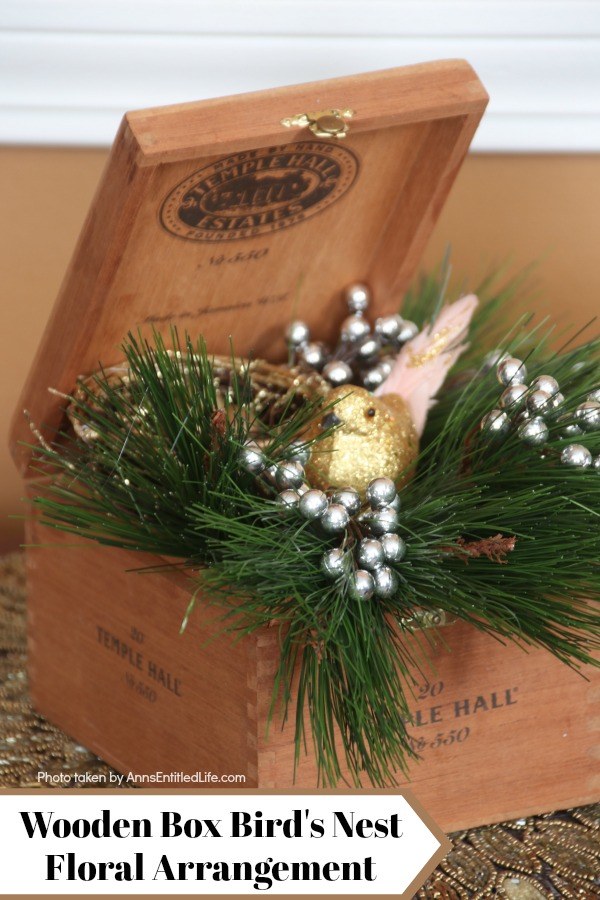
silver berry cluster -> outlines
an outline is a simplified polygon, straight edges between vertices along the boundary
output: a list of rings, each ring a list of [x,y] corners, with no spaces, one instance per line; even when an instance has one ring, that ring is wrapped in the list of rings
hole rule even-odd
[[[239,466],[245,471],[259,478],[268,485],[278,491],[277,500],[283,506],[296,506],[300,496],[308,491],[309,487],[305,480],[305,473],[304,468],[310,457],[310,447],[300,441],[293,441],[289,446],[289,450],[285,459],[275,464],[269,465],[264,453],[260,446],[253,440],[249,440],[244,444],[239,457]]]
[[[572,416],[560,415],[565,399],[555,378],[548,375],[539,375],[531,384],[527,384],[527,368],[520,359],[504,355],[497,363],[496,370],[498,380],[504,389],[499,399],[499,406],[483,417],[480,424],[481,430],[488,435],[500,437],[515,429],[518,437],[529,445],[538,447],[544,445],[549,437],[548,419],[557,418],[563,425],[563,437],[568,438],[600,429],[600,390],[590,394],[585,402],[579,405]],[[565,446],[560,455],[561,462],[570,466],[587,467],[593,464],[600,470],[600,456],[594,461],[589,450],[581,444],[574,443]]]
[[[330,350],[323,342],[311,341],[308,325],[301,321],[294,321],[287,327],[286,338],[293,356],[299,363],[321,372],[324,378],[333,386],[353,383],[360,384],[369,390],[374,390],[382,384],[391,372],[394,358],[401,346],[419,333],[415,323],[404,319],[398,314],[376,318],[373,330],[365,316],[371,299],[369,290],[364,284],[354,284],[345,289],[344,296],[349,314],[342,324],[338,344],[334,350]]]
[[[393,482],[389,478],[382,477],[372,480],[367,489],[367,498],[370,508],[359,515],[362,504],[358,492],[352,488],[344,488],[333,492],[329,497],[321,490],[310,490],[301,496],[298,502],[298,511],[306,519],[317,522],[327,534],[343,536],[342,545],[326,551],[321,559],[321,568],[325,575],[332,580],[343,578],[348,582],[352,593],[357,598],[367,600],[374,596],[384,599],[393,596],[399,588],[399,578],[393,567],[402,561],[406,552],[406,544],[398,534],[398,499]],[[353,517],[359,534],[364,534],[350,550],[345,546],[347,533]]]
[[[337,489],[330,493],[311,488],[306,484],[304,468],[310,456],[310,448],[297,441],[292,444],[287,459],[270,467],[263,452],[255,442],[249,440],[242,449],[240,456],[240,467],[267,483],[277,491],[275,502],[287,511],[296,511],[302,518],[315,523],[328,536],[341,539],[341,544],[325,552],[321,561],[322,572],[331,580],[346,579],[354,596],[366,600],[372,597],[387,598],[395,595],[399,586],[399,577],[393,567],[403,561],[406,551],[406,542],[397,534],[400,500],[394,483],[388,477],[380,477],[371,481],[366,490],[367,505],[364,509],[359,493],[352,487]],[[354,537],[360,536],[349,550],[348,532],[352,529]]]

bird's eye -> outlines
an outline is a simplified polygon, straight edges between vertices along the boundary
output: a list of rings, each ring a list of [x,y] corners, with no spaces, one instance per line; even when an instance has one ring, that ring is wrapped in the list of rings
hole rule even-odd
[[[373,407],[369,407],[366,412],[366,415],[371,418],[375,416],[376,414],[376,409]]]

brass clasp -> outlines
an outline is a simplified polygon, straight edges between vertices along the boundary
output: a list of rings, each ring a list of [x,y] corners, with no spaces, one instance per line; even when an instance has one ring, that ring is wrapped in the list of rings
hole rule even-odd
[[[457,621],[456,617],[449,615],[443,610],[427,610],[420,608],[415,608],[411,615],[400,618],[399,623],[402,627],[411,630],[429,628],[442,627],[453,624]]]
[[[318,112],[298,114],[281,120],[281,124],[288,128],[298,127],[302,128],[307,127],[316,137],[344,139],[349,130],[348,120],[354,116],[354,111],[350,109],[330,109]]]

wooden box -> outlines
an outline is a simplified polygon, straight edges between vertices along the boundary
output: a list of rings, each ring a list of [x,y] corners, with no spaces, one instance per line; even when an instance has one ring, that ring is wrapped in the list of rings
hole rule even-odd
[[[224,99],[132,113],[125,117],[18,409],[13,430],[14,453],[25,477],[30,456],[19,442],[32,438],[22,410],[50,437],[61,424],[61,404],[48,388],[71,392],[77,376],[119,361],[121,339],[132,328],[167,330],[172,323],[205,336],[210,352],[227,352],[230,333],[238,355],[251,353],[273,360],[284,358],[283,329],[294,315],[307,320],[314,335],[329,339],[339,324],[340,290],[353,281],[366,281],[373,290],[373,315],[395,311],[467,150],[488,98],[468,63],[447,61]],[[199,604],[183,637],[178,630],[189,599],[189,583],[174,572],[141,575],[130,571],[153,562],[139,555],[103,548],[44,529],[32,518],[27,543],[46,545],[28,550],[30,675],[34,703],[40,711],[124,773],[199,773],[192,785],[215,786],[212,776],[244,775],[246,787],[290,788],[293,780],[293,727],[265,729],[277,649],[275,628],[237,642],[215,633],[214,613]],[[411,771],[413,790],[430,814],[447,830],[599,799],[600,675],[594,671],[587,682],[543,652],[508,647],[460,623],[446,627],[434,664],[414,698],[414,741],[423,758]],[[333,109],[354,111],[345,140],[321,137],[294,123],[294,117]],[[316,788],[315,764],[309,754],[300,764],[295,785]],[[329,119],[317,116],[317,130],[327,130]]]

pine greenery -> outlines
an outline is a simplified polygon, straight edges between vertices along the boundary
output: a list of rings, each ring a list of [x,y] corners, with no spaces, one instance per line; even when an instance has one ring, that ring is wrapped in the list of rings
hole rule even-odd
[[[295,721],[297,760],[312,742],[323,784],[336,784],[345,765],[354,783],[391,784],[413,754],[409,737],[411,666],[426,664],[412,656],[416,626],[407,623],[414,610],[442,610],[498,637],[545,648],[571,666],[598,665],[600,577],[600,474],[596,468],[572,469],[559,463],[563,423],[553,420],[544,450],[528,447],[513,432],[498,442],[480,435],[480,418],[496,406],[501,389],[484,355],[495,346],[525,360],[531,378],[544,373],[556,377],[567,400],[561,414],[571,413],[599,383],[600,340],[556,350],[551,327],[521,320],[502,338],[517,282],[498,288],[491,278],[477,288],[482,304],[472,329],[470,347],[451,374],[427,423],[416,475],[402,491],[401,530],[409,549],[399,568],[400,590],[391,600],[356,602],[343,581],[328,582],[320,571],[320,558],[333,542],[295,514],[285,514],[239,465],[239,452],[253,424],[244,410],[244,376],[233,379],[233,397],[220,417],[210,358],[202,342],[171,335],[172,354],[158,335],[150,343],[130,334],[123,349],[134,378],[127,394],[98,375],[95,390],[78,401],[77,415],[99,434],[87,447],[65,433],[52,448],[37,448],[40,465],[53,464],[58,474],[49,490],[35,500],[46,524],[111,545],[172,557],[201,570],[188,614],[196,601],[221,603],[225,628],[240,634],[270,625],[279,628],[280,660],[273,691],[273,706]],[[262,426],[269,460],[285,459],[290,440],[324,409],[318,400],[293,411],[277,426]],[[402,313],[422,324],[433,317],[443,298],[446,278],[443,272],[422,279],[406,299]],[[501,555],[475,551],[500,534],[514,549]],[[596,457],[600,452],[600,431],[577,437]],[[425,650],[429,635],[423,630],[419,639]]]

